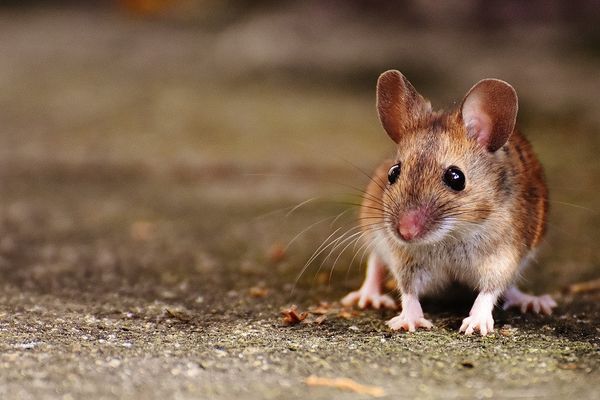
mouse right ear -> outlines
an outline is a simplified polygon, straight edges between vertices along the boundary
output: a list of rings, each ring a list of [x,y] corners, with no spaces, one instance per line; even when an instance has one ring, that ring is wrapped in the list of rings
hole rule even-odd
[[[405,130],[410,127],[415,125],[422,117],[431,112],[431,104],[418,93],[407,79],[398,70],[389,70],[380,75],[377,84],[377,108],[380,120],[384,128],[392,140],[397,143]]]
[[[506,82],[498,79],[484,79],[472,87],[464,98],[461,108],[462,119],[469,136],[475,138],[477,142],[491,152],[495,152],[505,144],[514,130],[518,108],[518,99],[514,88]]]

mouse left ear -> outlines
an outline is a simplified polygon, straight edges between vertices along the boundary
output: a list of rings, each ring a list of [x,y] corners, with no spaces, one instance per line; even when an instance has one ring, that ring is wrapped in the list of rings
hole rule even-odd
[[[514,130],[518,108],[518,99],[514,88],[506,82],[498,79],[484,79],[472,87],[466,95],[462,102],[461,111],[462,120],[466,128],[468,135],[476,139],[478,143],[491,152],[495,152],[505,144]]]
[[[421,96],[403,74],[396,70],[389,70],[380,75],[377,84],[377,109],[380,120],[385,130],[393,141],[397,143],[408,128],[416,125],[425,116],[431,112],[431,104]]]

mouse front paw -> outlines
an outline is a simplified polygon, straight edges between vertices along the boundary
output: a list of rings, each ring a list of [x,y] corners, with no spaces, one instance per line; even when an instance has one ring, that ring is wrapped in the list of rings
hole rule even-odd
[[[463,332],[467,335],[472,335],[474,331],[478,331],[482,336],[486,336],[488,332],[489,333],[493,331],[494,321],[491,312],[489,313],[476,313],[464,319],[460,328],[459,327],[459,332]]]
[[[356,304],[360,309],[364,309],[370,306],[376,309],[380,309],[381,307],[391,309],[397,309],[396,303],[390,295],[382,294],[377,290],[360,288],[360,290],[351,292],[341,300],[342,305],[347,306],[352,306]]]
[[[431,329],[433,326],[432,322],[426,319],[425,319],[423,315],[417,316],[412,316],[408,315],[404,311],[399,315],[386,322],[386,324],[393,330],[404,330],[410,332],[415,332],[417,328]]]

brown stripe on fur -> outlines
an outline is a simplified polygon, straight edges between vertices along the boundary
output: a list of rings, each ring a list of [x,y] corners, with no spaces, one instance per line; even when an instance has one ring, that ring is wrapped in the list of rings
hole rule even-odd
[[[532,147],[525,137],[516,129],[506,145],[510,147],[509,153],[512,158],[512,164],[515,170],[514,174],[516,178],[516,197],[521,199],[524,204],[516,205],[521,209],[516,214],[517,220],[516,225],[522,229],[523,236],[527,247],[533,248],[539,245],[546,230],[546,225],[548,206],[547,201],[548,193],[542,168],[533,151]]]

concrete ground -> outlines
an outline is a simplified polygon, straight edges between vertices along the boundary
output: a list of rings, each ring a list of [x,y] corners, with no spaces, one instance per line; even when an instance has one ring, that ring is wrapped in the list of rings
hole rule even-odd
[[[297,60],[287,53],[286,34],[270,47],[263,45],[291,16],[287,13],[249,17],[220,30],[135,19],[104,10],[44,9],[0,9],[0,348],[0,399],[193,399],[366,398],[370,396],[341,388],[309,385],[308,377],[347,378],[380,390],[385,398],[596,398],[600,384],[600,291],[569,291],[570,285],[599,278],[600,201],[596,192],[600,181],[597,58],[587,57],[568,34],[536,30],[535,40],[519,31],[510,33],[523,40],[490,44],[456,33],[437,34],[399,28],[362,31],[360,26],[337,20],[340,33],[324,31],[324,42],[296,42]],[[364,266],[354,247],[315,260],[302,272],[311,255],[330,234],[354,227],[355,204],[367,179],[359,169],[369,171],[393,149],[376,122],[371,85],[346,87],[364,73],[374,82],[378,70],[406,65],[413,69],[414,82],[439,106],[461,97],[471,84],[484,76],[500,76],[514,83],[522,97],[520,122],[546,167],[553,200],[550,232],[542,252],[521,283],[528,291],[553,293],[560,305],[550,318],[496,309],[496,332],[484,338],[456,333],[473,297],[458,288],[423,304],[435,329],[411,334],[389,332],[384,323],[394,312],[343,310],[335,302],[360,284]],[[333,52],[348,32],[356,32],[356,50],[373,65],[364,65],[343,48]],[[299,324],[286,325],[281,312],[293,305],[310,314]],[[479,65],[464,66],[464,55],[477,50],[481,56]],[[339,72],[346,65],[355,69],[346,75]],[[417,44],[406,47],[399,37]],[[438,50],[453,47],[451,55]]]

